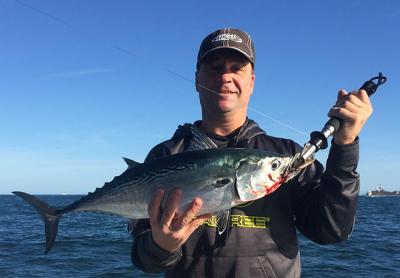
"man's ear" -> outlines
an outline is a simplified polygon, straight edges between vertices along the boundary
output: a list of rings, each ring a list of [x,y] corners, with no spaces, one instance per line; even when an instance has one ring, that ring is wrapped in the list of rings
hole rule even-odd
[[[252,89],[251,90],[251,95],[253,93],[254,87],[255,77],[256,77],[254,73],[252,75],[252,80],[251,85]]]

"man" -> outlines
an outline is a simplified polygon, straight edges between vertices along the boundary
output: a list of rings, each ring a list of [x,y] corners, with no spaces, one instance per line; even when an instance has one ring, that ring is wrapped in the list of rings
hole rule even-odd
[[[336,104],[328,114],[343,119],[342,129],[334,136],[325,171],[319,162],[315,162],[302,171],[297,177],[273,193],[258,200],[231,209],[229,228],[222,234],[217,233],[213,219],[204,222],[210,215],[196,216],[202,205],[202,199],[195,198],[191,206],[181,216],[174,213],[183,194],[178,188],[169,193],[160,189],[155,192],[148,208],[149,220],[140,220],[134,230],[134,243],[132,249],[132,261],[145,272],[165,272],[168,277],[300,277],[300,258],[296,233],[296,228],[311,240],[321,244],[332,243],[347,239],[353,228],[359,185],[359,175],[355,172],[358,160],[358,134],[373,110],[365,91],[348,93],[340,90]],[[195,122],[193,126],[209,137],[220,147],[235,147],[261,149],[293,155],[302,149],[299,145],[290,140],[269,136],[253,121],[247,118],[247,110],[255,79],[254,71],[255,57],[253,42],[248,34],[236,29],[225,28],[212,33],[203,40],[198,55],[196,77],[196,89],[199,93],[203,120]],[[145,161],[185,151],[190,146],[192,135],[188,124],[178,128],[173,137],[152,149]],[[164,195],[166,200],[162,210],[161,205]]]

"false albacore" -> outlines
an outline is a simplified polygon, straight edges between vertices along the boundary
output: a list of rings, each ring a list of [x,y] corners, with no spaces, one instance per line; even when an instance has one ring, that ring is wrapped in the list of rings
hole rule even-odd
[[[203,206],[199,214],[212,213],[225,210],[242,203],[261,198],[275,190],[284,180],[283,175],[292,158],[264,151],[243,149],[209,149],[181,153],[146,163],[131,166],[122,174],[116,177],[110,182],[99,188],[66,207],[61,209],[52,208],[44,202],[33,196],[23,192],[12,192],[35,207],[45,221],[46,243],[46,254],[51,248],[56,236],[58,224],[61,215],[69,212],[88,211],[118,215],[132,219],[148,218],[147,209],[148,202],[153,192],[158,188],[162,187],[167,192],[176,187],[182,188],[183,196],[179,210],[184,210],[186,206],[190,204],[195,197],[200,197],[203,201]]]
[[[277,189],[285,180],[285,173],[290,164],[293,157],[261,150],[241,149],[214,149],[210,141],[209,147],[204,147],[204,139],[201,143],[205,149],[199,150],[192,150],[144,163],[139,163],[126,159],[129,167],[126,171],[101,187],[62,209],[51,208],[48,204],[29,194],[17,191],[13,192],[36,208],[45,222],[46,246],[45,253],[51,250],[56,237],[60,218],[64,213],[84,211],[97,212],[116,215],[134,219],[148,218],[147,205],[154,191],[158,188],[163,188],[167,193],[177,186],[182,190],[183,195],[178,212],[182,212],[192,201],[196,197],[200,197],[203,202],[203,206],[199,214],[224,212],[237,205],[264,197]],[[221,221],[221,225],[227,225]]]

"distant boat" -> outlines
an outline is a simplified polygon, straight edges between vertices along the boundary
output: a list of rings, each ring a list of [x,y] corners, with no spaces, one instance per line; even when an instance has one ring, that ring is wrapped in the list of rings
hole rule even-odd
[[[67,193],[61,193],[62,197],[63,196],[67,195]]]
[[[381,186],[383,185],[379,185],[376,189],[377,190],[368,191],[366,195],[370,197],[374,197],[389,196],[400,196],[400,191],[393,191],[391,192],[383,190],[385,189]]]

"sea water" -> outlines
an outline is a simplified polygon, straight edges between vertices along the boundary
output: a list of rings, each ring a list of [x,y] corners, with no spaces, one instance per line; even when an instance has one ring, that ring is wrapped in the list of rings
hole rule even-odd
[[[54,248],[48,254],[44,255],[44,226],[40,217],[31,206],[16,196],[10,195],[0,195],[0,277],[162,277],[162,275],[146,274],[135,268],[132,264],[130,258],[132,239],[126,228],[126,220],[122,218],[92,213],[78,213],[65,215],[60,222],[59,231]],[[302,277],[400,277],[400,197],[361,197],[358,206],[355,227],[351,236],[348,240],[342,243],[330,245],[318,245],[300,235],[302,273]],[[48,203],[58,206],[65,206],[81,196],[45,196],[39,196]]]

